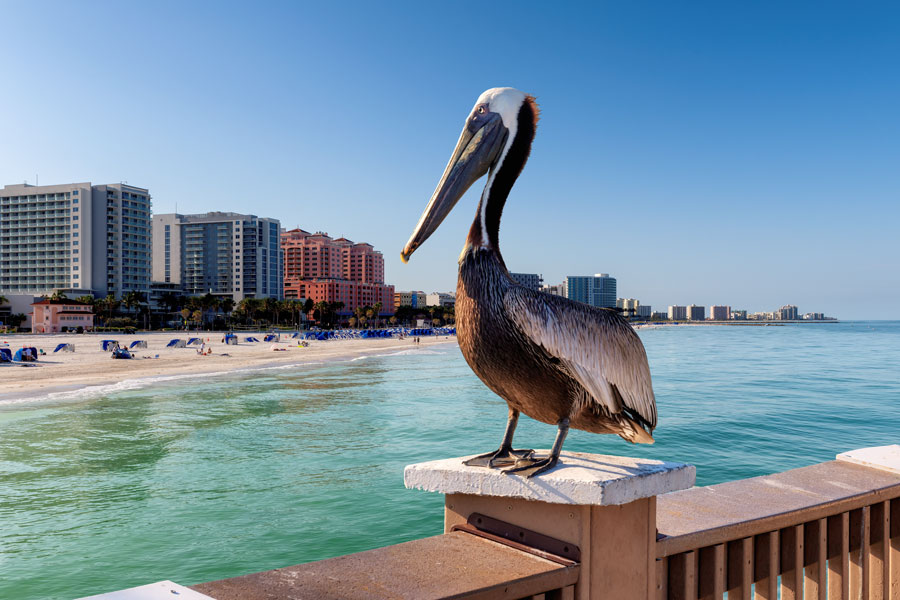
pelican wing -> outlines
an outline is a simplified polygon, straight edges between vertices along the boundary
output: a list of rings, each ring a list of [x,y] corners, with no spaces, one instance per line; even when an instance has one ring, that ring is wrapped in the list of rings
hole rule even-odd
[[[504,296],[505,311],[521,332],[553,357],[575,378],[595,401],[612,414],[629,413],[651,429],[657,425],[657,414],[648,363],[643,345],[631,326],[614,311],[594,307],[558,296],[538,292],[519,286],[510,286]]]

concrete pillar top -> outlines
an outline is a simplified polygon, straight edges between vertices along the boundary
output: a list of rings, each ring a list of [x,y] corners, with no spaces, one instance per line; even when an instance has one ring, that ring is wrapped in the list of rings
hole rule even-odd
[[[697,470],[692,465],[656,460],[584,453],[562,452],[559,464],[551,470],[529,479],[513,474],[504,474],[501,470],[463,465],[468,456],[407,465],[404,472],[405,487],[449,494],[464,494],[516,498],[559,504],[580,505],[622,505],[639,499],[693,487]],[[548,450],[537,450],[538,455],[547,456]]]
[[[858,449],[839,454],[835,457],[839,461],[843,461],[879,469],[890,471],[894,473],[900,474],[900,445],[895,444],[891,445],[872,447]]]

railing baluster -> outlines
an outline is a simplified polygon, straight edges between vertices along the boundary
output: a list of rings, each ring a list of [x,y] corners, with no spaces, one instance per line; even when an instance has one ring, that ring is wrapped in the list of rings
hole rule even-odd
[[[696,600],[698,595],[697,590],[697,551],[690,551],[669,557],[667,570],[668,600]]]
[[[656,560],[657,568],[657,592],[656,596],[658,600],[667,600],[668,596],[668,577],[669,559],[665,557]]]
[[[890,600],[889,591],[885,583],[888,573],[885,558],[890,549],[887,544],[889,523],[887,519],[889,515],[889,502],[881,502],[871,506],[871,558],[869,582],[871,595],[875,600]]]
[[[890,502],[890,513],[889,517],[890,525],[890,552],[887,560],[889,572],[889,599],[894,600],[900,597],[900,499],[895,499]]]
[[[755,586],[754,598],[758,600],[778,600],[779,546],[779,531],[774,531],[764,534],[757,535],[755,539],[754,560],[754,576]]]
[[[729,600],[751,600],[753,577],[753,538],[750,537],[729,542],[727,546],[727,553],[726,586]]]
[[[849,514],[845,512],[828,519],[828,600],[850,600],[849,587]]]
[[[719,544],[700,549],[699,554],[699,579],[698,584],[700,600],[720,600],[724,597],[725,583],[725,544]]]
[[[805,524],[804,531],[804,564],[805,568],[804,589],[804,600],[827,600],[827,519],[820,519]]]
[[[864,535],[866,528],[865,523],[868,513],[860,509],[850,511],[849,534],[849,595],[854,600],[869,600],[864,594],[865,568],[866,557]]]
[[[803,600],[803,524],[793,527],[789,527],[782,530],[780,543],[781,551],[781,600]]]

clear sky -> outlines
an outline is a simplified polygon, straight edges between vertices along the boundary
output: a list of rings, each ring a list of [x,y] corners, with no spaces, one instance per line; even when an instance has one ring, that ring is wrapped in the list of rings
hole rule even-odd
[[[155,212],[237,211],[278,218],[284,224],[372,243],[386,255],[386,279],[400,289],[455,290],[456,262],[481,190],[473,188],[433,237],[404,266],[398,256],[436,184],[473,102],[485,88],[510,85],[537,96],[543,112],[532,155],[507,204],[499,240],[510,270],[542,273],[547,284],[571,275],[607,272],[618,278],[619,294],[663,309],[667,304],[727,304],[756,312],[789,304],[843,318],[898,318],[900,309],[900,12],[893,3],[771,2],[351,2],[4,2],[0,4],[0,183],[124,182],[150,188]]]

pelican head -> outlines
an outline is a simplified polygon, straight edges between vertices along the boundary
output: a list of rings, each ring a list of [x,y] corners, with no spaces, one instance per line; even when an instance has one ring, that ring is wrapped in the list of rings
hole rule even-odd
[[[490,172],[487,190],[498,168],[504,161],[517,133],[520,111],[526,102],[534,103],[531,97],[513,88],[503,87],[490,89],[481,94],[467,118],[456,147],[434,192],[414,231],[401,254],[402,261],[407,262],[409,257],[436,230],[458,201],[475,181]],[[487,203],[482,197],[483,210]]]

